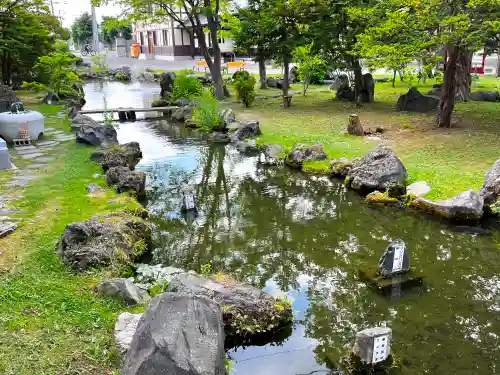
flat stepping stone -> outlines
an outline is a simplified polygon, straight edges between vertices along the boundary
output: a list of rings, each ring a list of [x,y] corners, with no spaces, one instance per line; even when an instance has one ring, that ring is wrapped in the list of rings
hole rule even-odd
[[[6,215],[13,214],[21,212],[19,209],[15,209],[11,208],[13,209],[0,209],[0,215],[5,217]]]
[[[36,152],[37,148],[35,146],[31,145],[30,146],[26,146],[16,147],[14,149],[17,153],[22,154],[24,154]]]
[[[44,153],[40,152],[34,152],[36,153],[24,154],[20,155],[24,158],[29,160],[34,159],[38,157],[40,157],[44,155]]]
[[[17,224],[10,222],[2,222],[4,223],[0,223],[0,238],[2,238],[14,232],[17,228]]]
[[[55,139],[58,141],[64,142],[73,140],[73,142],[76,138],[74,134],[60,134],[55,136]]]
[[[21,175],[17,176],[13,176],[12,179],[16,181],[30,181],[36,178],[35,176],[27,175]]]
[[[39,150],[43,152],[45,152],[52,151],[54,148],[54,146],[43,146],[39,147]]]
[[[38,146],[54,146],[59,144],[59,142],[51,140],[46,140],[44,141],[40,141],[35,144]]]
[[[44,130],[44,134],[47,132],[54,131],[57,129],[50,127],[49,128],[45,128]]]
[[[10,187],[24,187],[28,185],[29,183],[29,181],[25,180],[15,180],[11,182],[5,185],[5,186]]]
[[[48,164],[40,163],[34,163],[36,164],[32,164],[27,167],[28,170],[36,169],[40,169],[43,168],[48,167]]]
[[[64,134],[64,131],[58,130],[54,130],[52,131],[48,131],[47,133],[47,131],[43,134],[48,135],[53,135]]]
[[[54,160],[54,157],[44,156],[40,157],[37,158],[33,161],[40,162],[44,163],[49,162]]]

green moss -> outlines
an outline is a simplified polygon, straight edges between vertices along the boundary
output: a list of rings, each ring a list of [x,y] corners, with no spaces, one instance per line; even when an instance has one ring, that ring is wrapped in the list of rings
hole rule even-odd
[[[390,197],[388,192],[387,191],[383,193],[378,191],[376,191],[369,194],[365,197],[365,200],[370,203],[377,204],[399,204],[400,202],[397,198],[391,197]]]
[[[330,164],[329,160],[318,160],[316,161],[305,161],[302,165],[302,170],[306,172],[317,174],[326,174],[324,175],[330,174]]]

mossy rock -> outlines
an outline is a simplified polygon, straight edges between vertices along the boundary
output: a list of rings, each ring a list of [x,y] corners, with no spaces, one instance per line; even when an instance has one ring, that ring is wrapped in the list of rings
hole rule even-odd
[[[385,205],[398,205],[402,203],[396,198],[390,197],[388,193],[383,193],[378,191],[374,191],[366,196],[365,199],[368,203],[374,204]]]
[[[199,125],[191,118],[189,118],[185,120],[185,125],[186,127],[194,129],[199,128]]]
[[[88,221],[69,224],[65,229],[57,247],[57,253],[65,264],[74,270],[83,271],[93,267],[108,266],[120,267],[135,261],[147,252],[151,241],[151,226],[143,219],[125,212],[94,217]]]
[[[167,107],[171,104],[165,99],[156,99],[158,100],[154,100],[151,105],[153,109],[154,108],[163,107]]]
[[[377,268],[367,268],[369,269],[359,271],[358,274],[359,279],[367,283],[376,289],[385,296],[391,296],[395,286],[403,290],[419,287],[423,284],[424,276],[422,273],[415,268],[411,268],[407,273],[387,278],[380,274]]]

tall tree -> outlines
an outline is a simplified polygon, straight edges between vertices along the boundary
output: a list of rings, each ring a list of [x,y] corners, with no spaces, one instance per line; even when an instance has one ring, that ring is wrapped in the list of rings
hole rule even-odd
[[[363,91],[365,90],[362,74],[361,56],[353,49],[357,42],[357,36],[365,30],[368,20],[362,13],[360,17],[349,17],[349,10],[354,7],[361,9],[368,9],[371,0],[300,0],[299,5],[302,21],[306,25],[305,30],[306,35],[317,51],[321,51],[323,55],[327,58],[329,65],[334,68],[352,73],[354,80],[354,96],[355,100],[361,100]]]
[[[92,16],[87,12],[85,12],[76,19],[75,20],[71,27],[72,35],[74,40],[76,44],[80,45],[85,43],[91,40],[93,35],[92,28]]]
[[[243,23],[245,27],[251,34],[251,38],[246,41],[246,45],[250,45],[254,41],[262,52],[264,56],[268,55],[283,63],[284,69],[283,91],[284,107],[289,107],[291,100],[289,96],[289,72],[293,54],[297,46],[301,44],[303,40],[302,25],[299,16],[297,0],[253,0],[249,2],[247,9],[243,13]]]
[[[222,61],[219,43],[219,37],[223,20],[223,15],[229,11],[229,0],[91,0],[95,4],[100,4],[110,2],[121,5],[125,9],[129,10],[129,16],[132,21],[140,21],[161,22],[167,20],[172,20],[183,28],[192,38],[196,37],[202,53],[209,68],[214,86],[214,93],[219,98],[224,98],[224,92],[221,68]],[[206,31],[208,31],[208,39],[207,38]],[[208,40],[210,41],[210,48]]]
[[[106,41],[111,47],[115,41],[117,37],[122,37],[128,40],[132,40],[132,27],[129,20],[121,20],[117,18],[113,17],[104,17],[100,25],[100,30],[101,40]]]
[[[444,3],[440,0],[389,0],[376,3],[370,11],[372,26],[366,29],[359,37],[359,42],[362,50],[372,49],[372,56],[384,56],[387,52],[388,45],[408,51],[413,51],[415,58],[422,54],[427,54],[432,48],[436,50],[444,46],[447,52],[447,60],[445,64],[443,88],[437,115],[437,123],[439,127],[451,127],[451,118],[457,95],[466,101],[469,97],[470,91],[470,72],[472,55],[473,51],[482,48],[489,33],[496,32],[500,29],[500,0],[449,0]]]
[[[3,83],[7,85],[13,84],[17,86],[21,84],[23,80],[31,80],[32,70],[39,57],[50,53],[53,49],[55,40],[60,37],[67,37],[67,32],[62,28],[58,19],[52,16],[44,0],[0,0],[0,64]]]

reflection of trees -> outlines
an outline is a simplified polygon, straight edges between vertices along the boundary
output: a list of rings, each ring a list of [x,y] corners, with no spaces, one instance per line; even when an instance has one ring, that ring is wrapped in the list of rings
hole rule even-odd
[[[258,168],[245,176],[239,176],[235,171],[242,160],[221,148],[214,147],[203,150],[198,171],[191,175],[179,171],[179,177],[169,179],[168,186],[162,186],[151,197],[150,207],[165,205],[164,210],[154,216],[164,218],[166,212],[179,211],[178,188],[195,179],[199,214],[194,222],[157,220],[162,235],[154,258],[158,262],[196,270],[202,263],[212,263],[215,269],[228,271],[240,278],[262,286],[272,278],[282,291],[299,290],[306,294],[308,301],[303,318],[307,336],[318,341],[316,352],[318,360],[334,367],[346,348],[350,348],[357,330],[386,322],[393,329],[395,353],[404,360],[409,374],[434,373],[489,374],[494,360],[498,355],[500,321],[496,318],[499,295],[498,276],[500,272],[500,253],[487,236],[474,237],[453,232],[447,225],[396,209],[373,208],[363,202],[354,193],[346,192],[343,185],[321,178],[307,178],[280,168]],[[410,250],[412,265],[424,270],[425,293],[408,295],[398,301],[390,301],[357,281],[357,270],[375,266],[388,241],[402,237]],[[298,282],[305,274],[308,280],[301,286]]]

